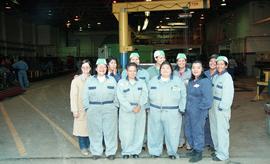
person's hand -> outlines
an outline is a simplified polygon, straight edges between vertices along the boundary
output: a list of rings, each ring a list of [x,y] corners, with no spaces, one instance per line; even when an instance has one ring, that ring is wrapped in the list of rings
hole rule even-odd
[[[140,112],[141,109],[140,106],[137,106],[133,108],[133,112],[136,113]]]
[[[74,118],[78,118],[79,116],[79,112],[73,112],[73,116]]]

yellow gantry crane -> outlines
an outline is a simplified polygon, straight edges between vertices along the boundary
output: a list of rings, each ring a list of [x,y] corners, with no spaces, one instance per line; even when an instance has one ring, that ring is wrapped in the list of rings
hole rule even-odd
[[[115,16],[119,22],[119,48],[121,56],[121,62],[122,68],[124,68],[127,62],[127,54],[128,52],[133,50],[131,39],[131,30],[129,29],[128,22],[128,13],[136,12],[155,11],[163,11],[176,10],[180,10],[184,8],[193,9],[199,9],[210,8],[210,0],[159,0],[157,1],[149,1],[135,2],[131,2],[113,3],[112,6],[112,12]]]

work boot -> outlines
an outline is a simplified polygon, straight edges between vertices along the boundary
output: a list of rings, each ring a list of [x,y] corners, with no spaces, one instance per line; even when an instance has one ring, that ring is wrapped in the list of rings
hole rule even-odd
[[[192,150],[188,151],[186,154],[187,157],[191,157],[195,155],[196,152],[193,148]]]
[[[202,152],[199,152],[195,151],[195,153],[191,158],[189,161],[189,162],[194,163],[199,161],[202,160]]]

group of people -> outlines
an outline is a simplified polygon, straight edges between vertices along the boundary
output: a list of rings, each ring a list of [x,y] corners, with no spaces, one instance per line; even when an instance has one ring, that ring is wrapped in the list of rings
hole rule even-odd
[[[152,158],[157,158],[161,156],[165,142],[168,157],[176,160],[178,147],[185,143],[189,151],[186,155],[190,158],[189,162],[197,162],[202,160],[202,153],[206,144],[213,148],[212,159],[215,161],[221,161],[229,158],[229,123],[234,92],[233,80],[226,70],[228,66],[228,59],[224,56],[211,56],[209,63],[209,70],[204,72],[201,61],[194,61],[190,70],[186,65],[188,59],[184,53],[177,54],[177,65],[174,69],[171,64],[166,61],[164,50],[156,50],[154,53],[155,65],[150,67],[146,70],[140,67],[140,57],[138,52],[130,53],[129,62],[121,75],[117,71],[117,62],[116,58],[104,59],[99,58],[96,62],[96,74],[92,76],[90,74],[91,66],[89,60],[83,60],[81,67],[81,74],[72,80],[70,94],[71,108],[74,118],[73,134],[78,137],[81,152],[86,156],[91,152],[93,159],[97,159],[101,157],[104,151],[107,158],[111,160],[115,159],[115,155],[118,147],[118,134],[120,140],[121,150],[121,154],[124,159],[133,158],[139,158],[146,136],[148,152]]]
[[[24,58],[20,56],[16,62],[11,62],[9,58],[4,58],[0,60],[0,76],[4,76],[2,77],[0,77],[2,79],[3,77],[3,83],[1,79],[1,83],[5,84],[6,82],[7,87],[14,85],[15,85],[16,81],[15,83],[16,77],[19,83],[21,88],[25,90],[28,86],[29,88],[29,83],[27,75],[28,66],[26,62],[22,59]]]

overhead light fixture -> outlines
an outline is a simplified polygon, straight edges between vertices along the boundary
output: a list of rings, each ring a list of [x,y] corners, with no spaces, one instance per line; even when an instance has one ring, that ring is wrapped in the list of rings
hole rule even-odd
[[[150,16],[150,11],[145,11],[145,16],[148,17]]]
[[[48,16],[52,16],[52,11],[50,9],[48,12]]]
[[[97,22],[97,25],[101,25],[101,22]]]
[[[225,0],[222,0],[221,6],[226,6],[226,4]]]
[[[191,18],[192,17],[192,13],[180,13],[178,16],[178,18]]]
[[[68,20],[66,24],[66,27],[69,28],[70,28],[71,22],[70,24],[70,20]]]
[[[114,0],[113,3],[116,3],[116,0]]]
[[[151,0],[146,0],[146,2],[149,2],[153,0]]]
[[[187,24],[184,22],[171,22],[167,24],[170,26],[185,26]]]
[[[204,19],[204,17],[200,17],[200,19]]]
[[[137,27],[137,31],[140,32],[141,30],[141,26],[139,24]]]
[[[74,21],[79,21],[80,19],[80,18],[77,14],[74,19]]]
[[[159,26],[159,28],[164,29],[179,29],[188,28],[188,26]]]
[[[176,29],[155,29],[158,31],[163,32],[174,31]]]
[[[165,17],[166,20],[170,20],[170,17]]]
[[[5,9],[10,10],[11,8],[10,4],[9,3],[5,3]]]
[[[190,14],[194,14],[195,12],[194,11],[190,11]]]
[[[80,33],[81,32],[83,31],[83,30],[81,26],[79,28]]]
[[[142,29],[143,30],[145,30],[147,27],[149,22],[148,18],[145,18],[144,23]]]
[[[160,20],[160,24],[161,23],[164,21]]]

